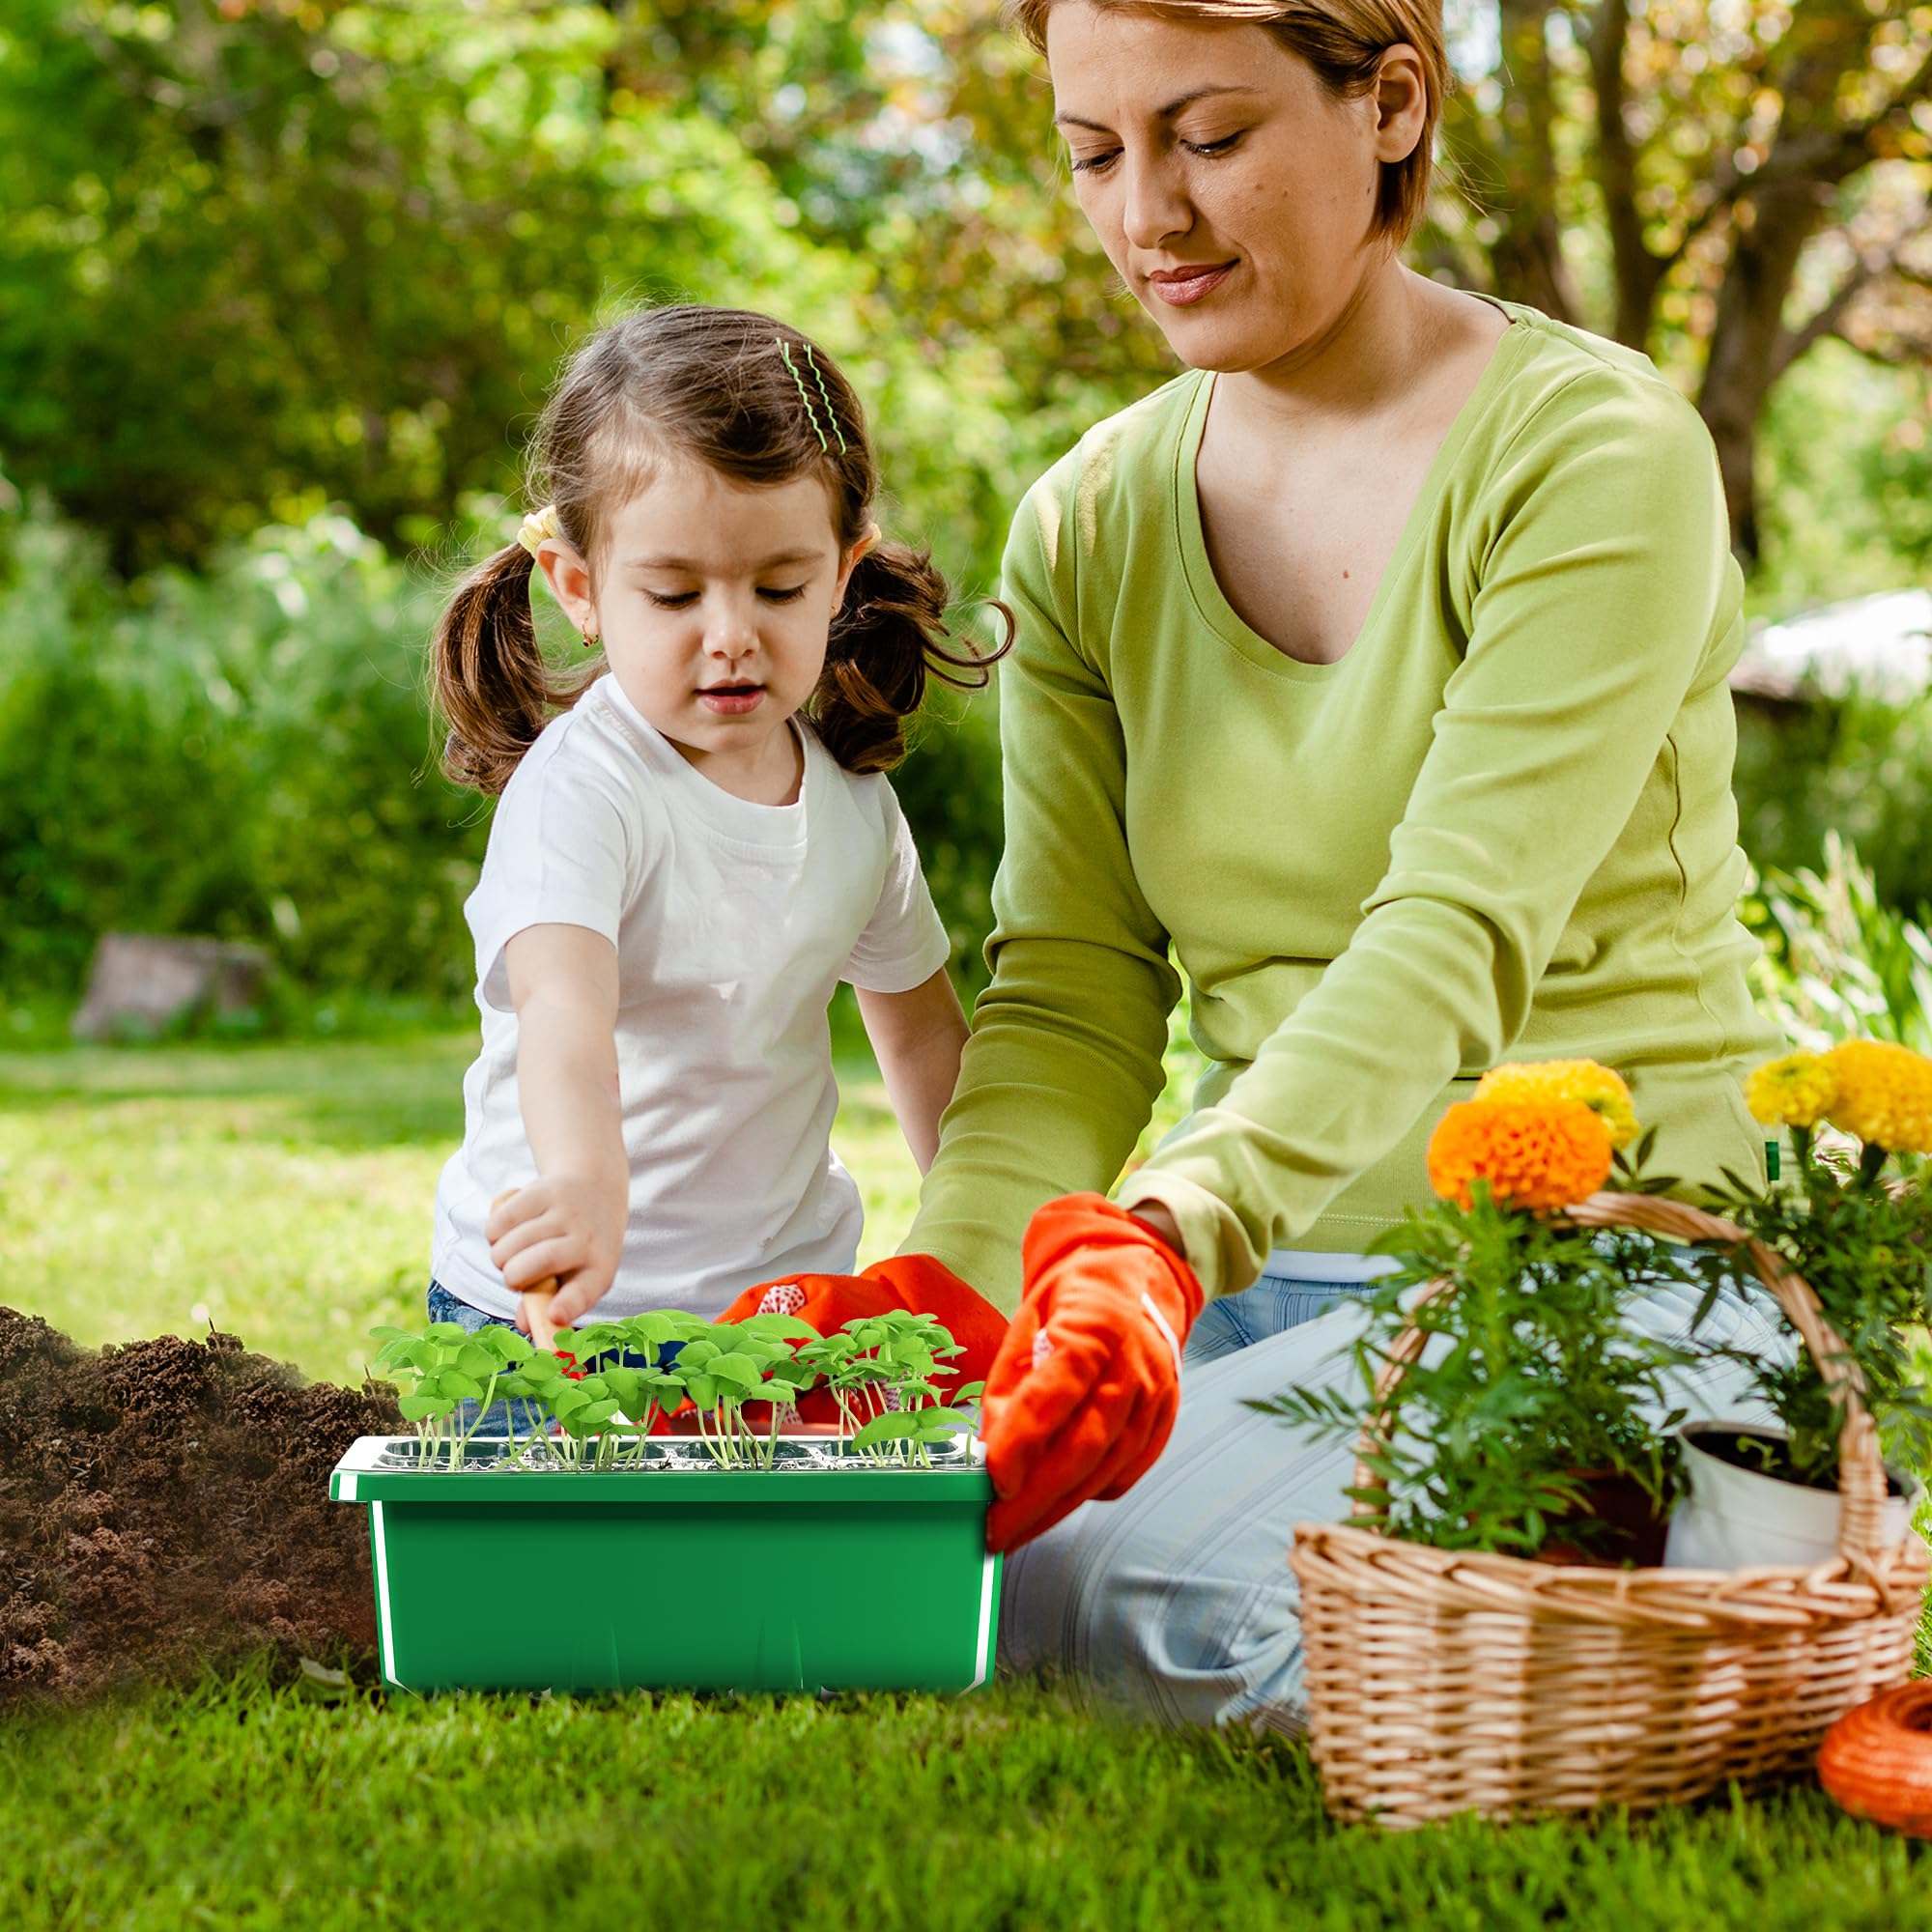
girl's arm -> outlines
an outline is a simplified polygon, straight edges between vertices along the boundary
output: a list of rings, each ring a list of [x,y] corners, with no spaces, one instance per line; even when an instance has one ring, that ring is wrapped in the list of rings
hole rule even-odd
[[[617,957],[611,941],[586,927],[557,923],[526,927],[506,943],[504,960],[518,1023],[517,1071],[522,1117],[539,1175],[492,1213],[485,1226],[493,1260],[515,1292],[554,1275],[560,1285],[550,1313],[558,1327],[579,1321],[610,1290],[622,1250],[629,1207],[629,1166],[622,1136],[614,1035],[617,1002]]]
[[[898,1122],[923,1175],[929,1170],[938,1147],[940,1118],[953,1094],[968,1029],[958,998],[943,967],[923,983],[905,992],[886,993],[856,988],[859,1007]]]

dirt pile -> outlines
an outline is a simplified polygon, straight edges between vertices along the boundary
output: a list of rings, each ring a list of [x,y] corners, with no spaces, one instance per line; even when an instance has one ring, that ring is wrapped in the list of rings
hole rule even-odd
[[[401,1428],[391,1393],[307,1382],[290,1366],[245,1351],[237,1338],[213,1333],[202,1342],[168,1336],[98,1351],[84,1350],[43,1321],[0,1307],[0,1703],[30,1690],[71,1695],[137,1669],[151,1673],[265,1644],[290,1653],[331,1655],[376,1644],[365,1512],[327,1501],[328,1472],[355,1437]]]

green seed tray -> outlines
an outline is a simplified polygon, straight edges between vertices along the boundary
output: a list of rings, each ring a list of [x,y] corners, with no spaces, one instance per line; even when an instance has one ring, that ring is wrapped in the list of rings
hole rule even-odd
[[[383,1677],[399,1688],[586,1690],[652,1687],[727,1690],[973,1690],[989,1679],[997,1632],[1000,1561],[983,1545],[992,1484],[980,1461],[938,1470],[793,1466],[771,1471],[655,1468],[628,1470],[422,1469],[384,1465],[415,1454],[413,1437],[360,1437],[331,1474],[331,1498],[368,1506]]]

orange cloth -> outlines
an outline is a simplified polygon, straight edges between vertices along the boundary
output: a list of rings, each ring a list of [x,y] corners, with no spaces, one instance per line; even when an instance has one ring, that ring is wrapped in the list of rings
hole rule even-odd
[[[987,1379],[982,1430],[990,1472],[999,1497],[989,1517],[988,1540],[993,1549],[1010,1549],[1037,1536],[1089,1498],[1120,1496],[1146,1473],[1166,1444],[1179,1403],[1179,1354],[1203,1302],[1203,1289],[1182,1258],[1130,1213],[1097,1194],[1084,1193],[1050,1201],[1034,1214],[1023,1242],[1024,1297]]]
[[[822,1334],[830,1335],[851,1321],[900,1309],[930,1316],[944,1324],[964,1351],[950,1362],[954,1373],[945,1385],[951,1389],[987,1379],[1008,1325],[1006,1317],[940,1263],[924,1256],[899,1256],[876,1263],[858,1275],[804,1274],[747,1290],[716,1320],[732,1323],[761,1313],[787,1314],[810,1323]],[[801,1421],[837,1422],[839,1412],[829,1392],[810,1391],[798,1404]]]

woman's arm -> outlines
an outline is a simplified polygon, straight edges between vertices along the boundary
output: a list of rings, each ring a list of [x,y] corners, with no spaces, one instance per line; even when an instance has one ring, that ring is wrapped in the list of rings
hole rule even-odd
[[[1708,435],[1690,408],[1660,382],[1605,371],[1573,378],[1504,449],[1470,514],[1476,585],[1467,652],[1447,682],[1429,752],[1390,840],[1388,866],[1350,944],[1213,1107],[1202,1110],[1119,1190],[1123,1207],[1166,1206],[1209,1296],[1252,1282],[1269,1251],[1308,1228],[1337,1194],[1407,1134],[1458,1072],[1491,1066],[1520,1035],[1576,903],[1632,820],[1694,686],[1715,707],[1737,641],[1738,574],[1728,554],[1721,490]],[[1680,829],[1664,803],[1651,836],[1674,848]]]
[[[1002,594],[1016,616],[1015,648],[999,674],[1006,843],[993,893],[996,926],[986,950],[994,980],[977,1003],[956,1094],[942,1122],[941,1146],[901,1252],[933,1255],[1005,1310],[1020,1296],[1020,1238],[1035,1209],[1055,1196],[1112,1187],[1162,1092],[1168,1015],[1179,994],[1164,930],[1142,895],[1125,839],[1125,745],[1112,691],[1070,638],[1074,603],[1073,469],[1064,464],[1037,485],[1017,514],[1004,563]]]
[[[617,1002],[617,953],[609,939],[581,925],[546,924],[525,928],[507,942],[504,957],[518,1026],[517,1078],[522,1117],[539,1176],[493,1211],[485,1227],[493,1260],[514,1291],[554,1275],[560,1287],[549,1313],[558,1327],[575,1322],[609,1292],[621,1254],[629,1208],[629,1166],[622,1136],[614,1035]]]

